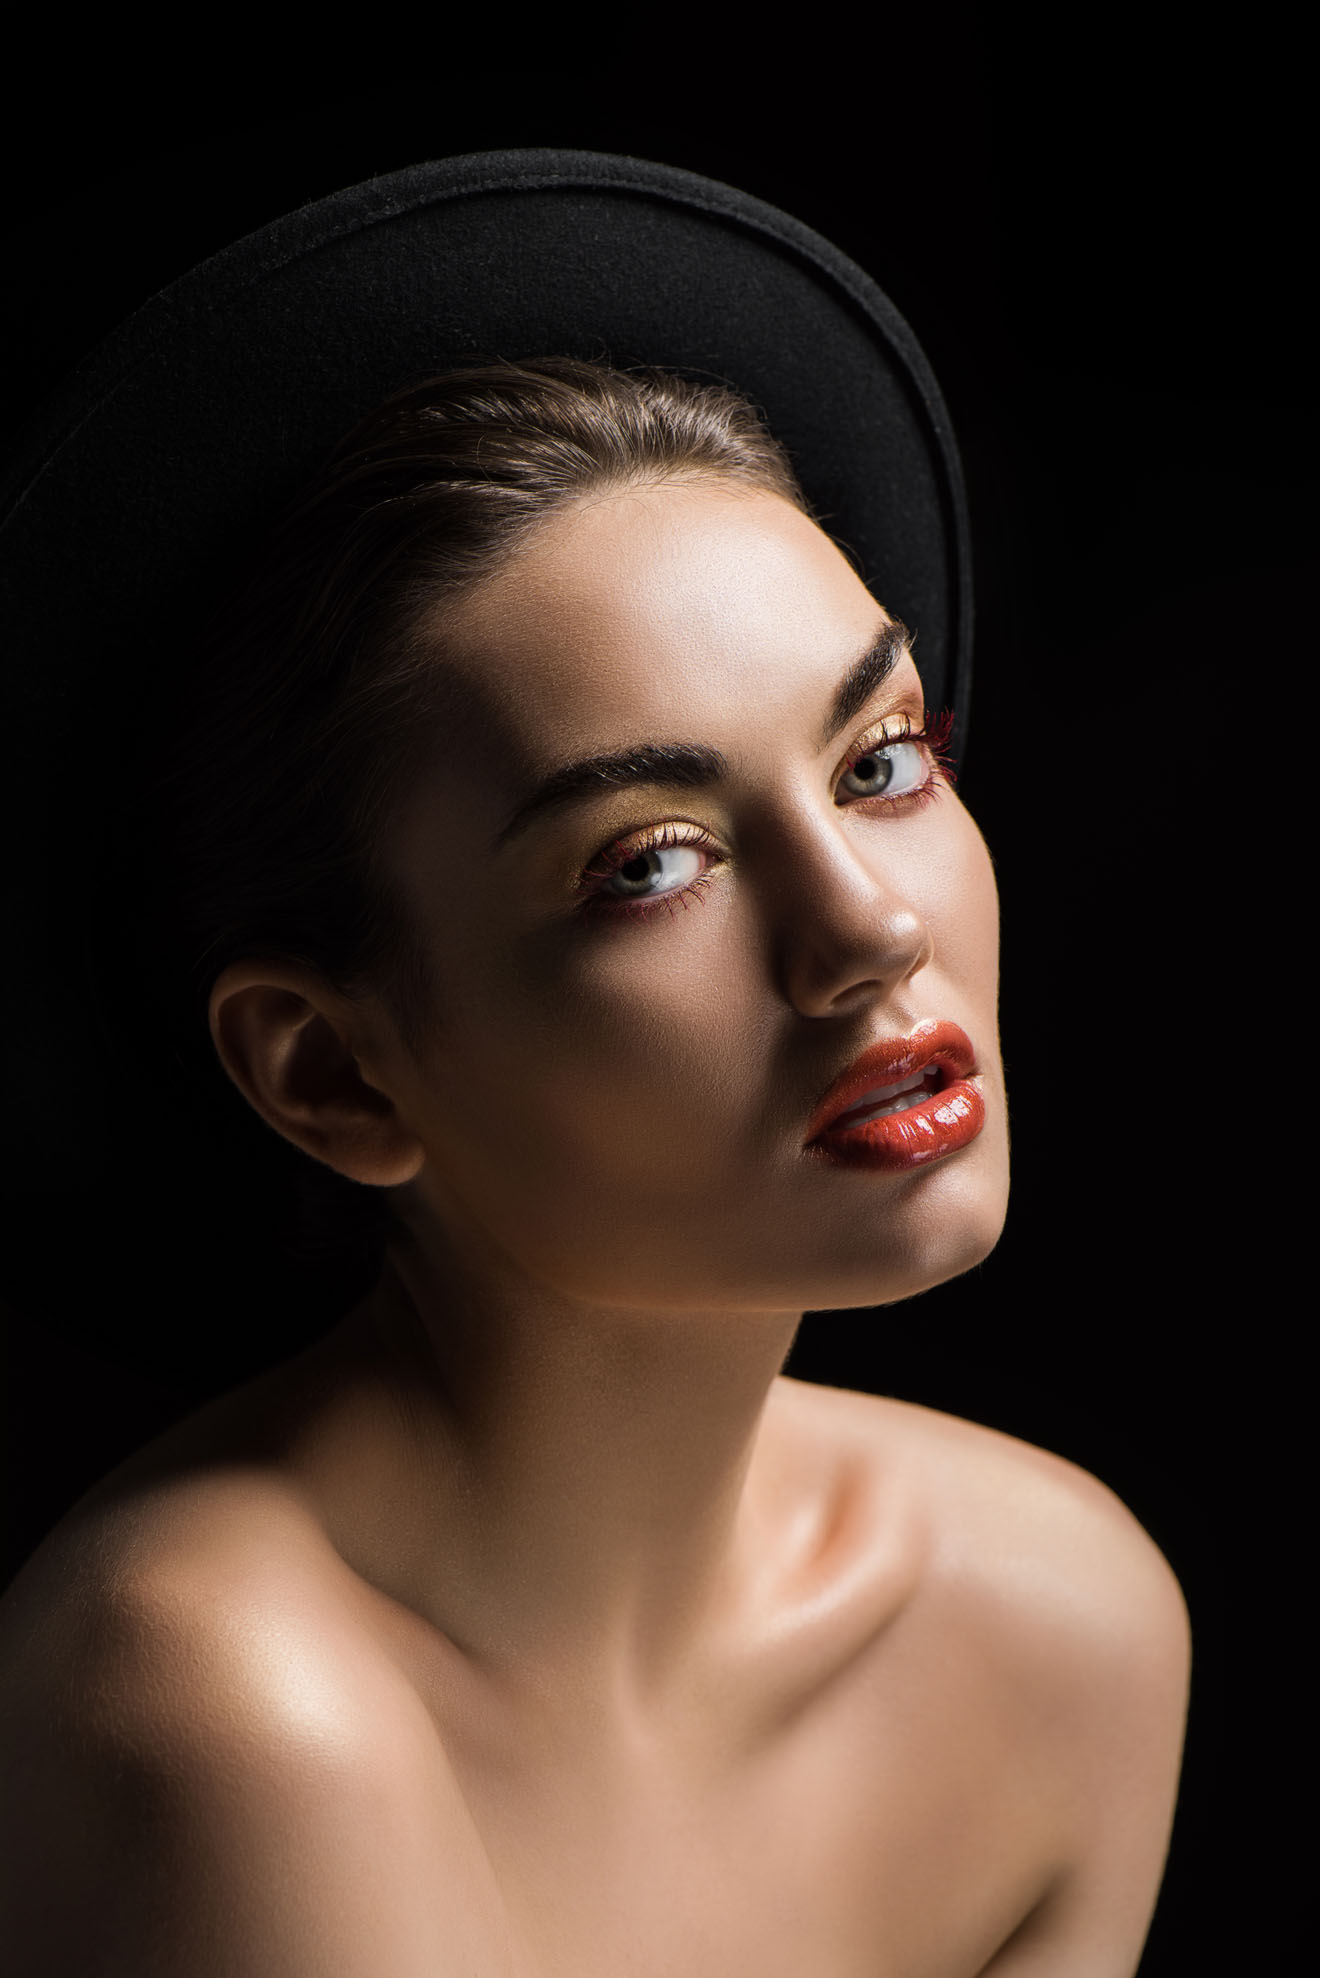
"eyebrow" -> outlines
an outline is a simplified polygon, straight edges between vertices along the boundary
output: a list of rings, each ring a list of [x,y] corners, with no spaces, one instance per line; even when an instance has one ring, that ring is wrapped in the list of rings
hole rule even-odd
[[[685,742],[646,743],[569,762],[551,773],[520,802],[495,837],[491,850],[497,854],[536,820],[575,807],[608,789],[646,785],[706,790],[722,782],[729,771],[724,753],[705,744]],[[818,741],[824,748],[860,713],[911,647],[912,635],[900,619],[885,623],[868,647],[851,662],[837,688]]]

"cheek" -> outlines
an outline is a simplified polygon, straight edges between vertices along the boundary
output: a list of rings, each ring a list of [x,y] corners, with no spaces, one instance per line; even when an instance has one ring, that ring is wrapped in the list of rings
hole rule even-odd
[[[739,1081],[747,1078],[745,970],[728,948],[732,932],[726,907],[714,890],[645,926],[605,927],[581,950],[559,988],[563,1019],[556,1024],[557,1045],[543,1091],[543,1114],[550,1143],[574,1150],[577,1182],[615,1197],[673,1182],[675,1203],[686,1193],[690,1211],[693,1176],[721,1157],[709,1134],[737,1117]]]
[[[913,902],[930,926],[934,944],[933,966],[972,996],[997,995],[1000,933],[999,901],[992,859],[983,835],[969,812],[955,799],[945,814],[946,828],[933,848],[930,862],[914,879]]]
[[[512,1005],[492,1002],[481,1018],[495,1069],[486,1106],[472,1106],[465,1089],[461,1118],[446,1126],[437,1171],[461,1216],[483,1226],[528,1275],[579,1298],[627,1303],[642,1280],[657,1296],[674,1289],[688,1251],[707,1222],[723,1228],[730,1178],[745,1153],[734,1144],[734,1129],[746,1104],[746,1028],[740,1025],[727,979],[737,972],[723,963],[712,985],[710,940],[664,943],[664,932],[679,934],[678,920],[659,929],[602,936],[569,972],[527,983]]]
[[[706,895],[644,927],[627,922],[502,946],[496,939],[461,961],[465,993],[452,1012],[445,1063],[434,1071],[434,1088],[444,1098],[434,1125],[440,1165],[473,1200],[498,1190],[508,1215],[552,1228],[558,1219],[616,1213],[643,1193],[659,1216],[685,1202],[690,1217],[694,1178],[728,1160],[746,1069],[745,971],[728,953],[729,926],[718,924],[721,908]]]

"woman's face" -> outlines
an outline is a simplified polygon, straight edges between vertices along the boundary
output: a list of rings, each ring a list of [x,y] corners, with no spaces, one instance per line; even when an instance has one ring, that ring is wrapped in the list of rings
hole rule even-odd
[[[981,1261],[1001,1234],[1009,1193],[1008,1122],[998,1037],[998,902],[989,852],[975,823],[919,743],[892,750],[887,774],[860,781],[848,764],[924,715],[919,677],[908,651],[838,734],[824,739],[840,682],[889,621],[828,536],[784,499],[707,480],[596,498],[557,515],[443,629],[461,709],[388,841],[388,867],[431,954],[439,1006],[424,1062],[392,1053],[390,1089],[427,1158],[405,1194],[409,1219],[421,1216],[564,1295],[617,1306],[800,1310],[870,1306],[910,1296]],[[934,1017],[960,1025],[972,1042],[986,1107],[982,1132],[955,1153],[899,1174],[827,1165],[805,1151],[808,1122],[830,1085],[866,1048]],[[507,827],[547,777],[582,758],[678,742],[723,756],[719,782],[602,782]],[[902,806],[868,791],[912,792],[935,776],[936,800]]]

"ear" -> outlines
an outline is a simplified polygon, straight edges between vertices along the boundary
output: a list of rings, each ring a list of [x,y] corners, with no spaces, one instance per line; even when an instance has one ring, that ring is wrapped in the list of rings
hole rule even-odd
[[[212,987],[208,1009],[212,1040],[227,1074],[261,1117],[298,1148],[353,1180],[377,1186],[395,1186],[412,1180],[425,1162],[425,1145],[405,1124],[385,1083],[396,1081],[373,1066],[370,1079],[364,1072],[365,1014],[347,1004],[314,974],[258,961],[229,964]]]

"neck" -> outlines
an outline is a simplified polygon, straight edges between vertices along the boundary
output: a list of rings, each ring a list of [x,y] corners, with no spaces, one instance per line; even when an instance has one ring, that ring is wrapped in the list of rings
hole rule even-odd
[[[373,1429],[353,1445],[372,1448],[373,1475],[354,1512],[360,1536],[373,1517],[375,1557],[389,1560],[399,1591],[465,1653],[491,1670],[563,1685],[606,1680],[640,1693],[661,1685],[703,1635],[731,1621],[746,1598],[778,1479],[764,1430],[767,1404],[802,1314],[588,1307],[524,1278],[506,1260],[464,1259],[452,1244],[413,1233],[393,1244],[380,1286],[343,1328],[341,1342],[364,1381]]]

